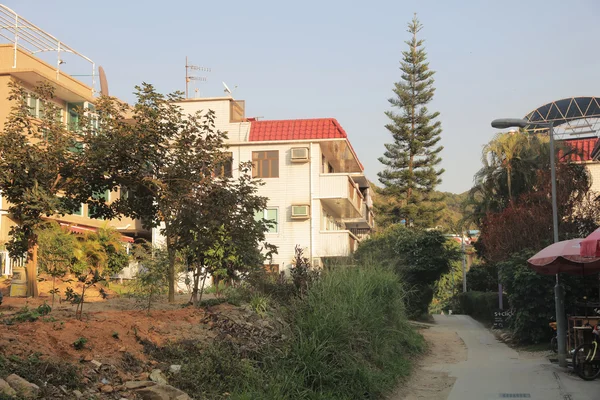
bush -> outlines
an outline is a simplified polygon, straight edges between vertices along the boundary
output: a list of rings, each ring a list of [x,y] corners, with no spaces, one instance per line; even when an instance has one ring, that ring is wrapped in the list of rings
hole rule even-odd
[[[467,282],[469,290],[484,292],[492,292],[498,290],[498,270],[496,264],[473,264],[467,273]]]
[[[491,322],[493,319],[493,312],[498,309],[498,292],[493,292],[468,291],[458,294],[458,302],[459,310],[461,313],[469,315],[480,321]]]
[[[257,399],[272,400],[320,399],[325,400],[381,398],[396,386],[398,378],[409,375],[411,365],[410,358],[424,348],[423,340],[407,322],[404,310],[405,293],[397,274],[382,268],[335,268],[321,274],[320,278],[312,283],[302,296],[296,295],[279,304],[272,299],[271,308],[279,306],[274,312],[283,316],[290,328],[279,341],[267,341],[257,350],[251,350],[234,337],[231,341],[220,339],[208,344],[184,342],[159,349],[153,347],[149,353],[159,361],[168,364],[182,364],[181,372],[169,378],[170,383],[201,398],[243,400]]]
[[[407,289],[405,300],[406,311],[409,317],[418,318],[427,313],[433,297],[435,284],[442,275],[450,271],[452,263],[460,259],[460,249],[456,242],[448,241],[441,232],[435,230],[429,231],[396,225],[362,243],[355,254],[355,258],[360,265],[380,265],[392,268],[401,278]]]

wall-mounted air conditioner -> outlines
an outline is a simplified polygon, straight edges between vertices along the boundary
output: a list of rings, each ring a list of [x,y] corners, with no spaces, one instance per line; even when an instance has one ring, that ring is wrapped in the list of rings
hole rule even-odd
[[[292,219],[305,219],[309,218],[310,209],[310,205],[293,205],[292,208],[292,216],[291,214]]]
[[[291,151],[291,161],[294,162],[304,162],[308,161],[309,157],[309,149],[305,147],[300,147],[296,148],[292,148]]]

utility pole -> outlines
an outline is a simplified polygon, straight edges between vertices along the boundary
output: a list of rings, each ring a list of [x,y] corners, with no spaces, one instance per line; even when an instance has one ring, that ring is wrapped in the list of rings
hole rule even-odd
[[[467,292],[467,287],[466,266],[466,257],[465,240],[464,231],[463,233],[461,229],[461,233],[462,253],[462,265],[463,285],[463,292]]]

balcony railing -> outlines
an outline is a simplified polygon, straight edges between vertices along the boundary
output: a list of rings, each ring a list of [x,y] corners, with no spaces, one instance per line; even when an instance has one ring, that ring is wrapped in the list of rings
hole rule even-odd
[[[350,232],[360,240],[362,240],[366,238],[371,234],[372,230],[371,228],[349,228]]]
[[[345,230],[338,231],[321,231],[319,239],[319,257],[343,257],[350,256],[357,248],[359,240],[351,231]]]
[[[331,207],[337,210],[342,218],[360,218],[364,202],[363,196],[357,188],[353,180],[347,174],[320,174],[320,185],[319,198]]]

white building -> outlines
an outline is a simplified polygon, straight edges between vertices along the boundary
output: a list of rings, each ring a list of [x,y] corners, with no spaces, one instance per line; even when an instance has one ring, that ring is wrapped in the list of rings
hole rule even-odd
[[[263,121],[245,117],[245,104],[230,97],[189,99],[179,103],[186,114],[192,114],[200,110],[213,110],[216,114],[216,129],[228,132],[228,144],[232,159],[232,174],[235,178],[239,172],[236,167],[241,162],[254,161],[253,176],[262,179],[266,184],[259,189],[259,194],[268,198],[268,205],[263,214],[265,218],[273,220],[277,223],[266,235],[266,241],[278,247],[278,254],[273,257],[273,269],[281,271],[289,269],[293,261],[295,245],[300,245],[315,266],[320,266],[326,258],[349,256],[357,247],[360,240],[369,234],[374,223],[369,184],[364,174],[364,169],[350,143],[344,130],[334,118],[320,119]],[[154,235],[156,243],[160,243],[161,239]]]

